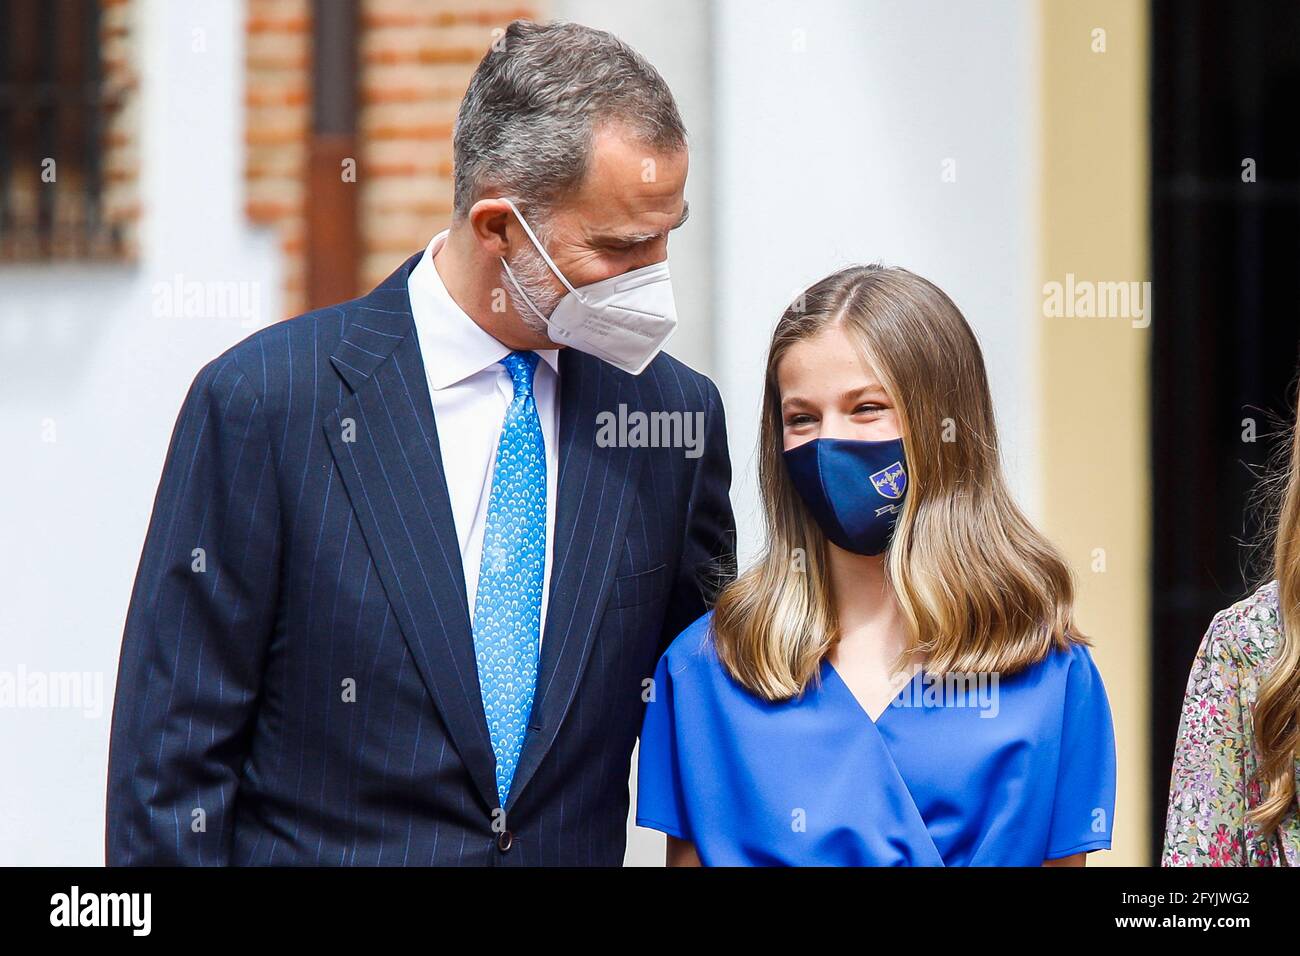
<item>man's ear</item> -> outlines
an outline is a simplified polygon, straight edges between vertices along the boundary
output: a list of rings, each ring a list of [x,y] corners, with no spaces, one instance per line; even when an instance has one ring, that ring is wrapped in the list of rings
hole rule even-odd
[[[510,206],[503,198],[496,197],[479,200],[472,206],[467,217],[472,232],[483,251],[492,258],[507,258],[511,245],[510,229],[516,218]]]

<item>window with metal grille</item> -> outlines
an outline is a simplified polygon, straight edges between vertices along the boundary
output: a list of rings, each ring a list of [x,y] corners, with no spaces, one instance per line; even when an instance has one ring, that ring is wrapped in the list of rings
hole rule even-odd
[[[101,26],[101,0],[0,0],[0,261],[17,261],[118,258],[123,252],[122,227],[104,215],[106,129],[122,98],[105,83]]]

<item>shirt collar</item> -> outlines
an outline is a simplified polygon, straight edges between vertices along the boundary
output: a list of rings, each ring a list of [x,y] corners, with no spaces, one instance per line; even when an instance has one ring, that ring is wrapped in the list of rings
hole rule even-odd
[[[449,234],[449,229],[434,236],[409,277],[408,286],[413,316],[430,387],[434,389],[446,388],[494,365],[510,353],[510,349],[479,326],[455,301],[444,285],[433,260]],[[537,354],[558,374],[558,349],[538,349]]]

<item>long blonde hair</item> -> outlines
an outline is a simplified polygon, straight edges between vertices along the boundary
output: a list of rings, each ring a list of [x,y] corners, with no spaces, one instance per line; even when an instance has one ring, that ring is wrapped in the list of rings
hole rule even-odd
[[[827,569],[827,541],[790,482],[783,458],[783,432],[777,366],[790,347],[836,324],[852,339],[896,405],[908,468],[908,489],[887,555],[886,571],[909,630],[909,652],[924,651],[929,672],[1014,672],[1073,642],[1087,643],[1072,621],[1073,586],[1068,568],[1055,549],[1031,525],[1010,496],[1001,471],[990,391],[978,341],[955,305],[937,286],[907,270],[870,265],[847,268],[818,281],[785,310],[774,332],[767,360],[758,459],[767,541],[759,560],[720,593],[713,615],[713,636],[721,663],[740,684],[765,700],[791,699],[816,679],[820,662],[838,638],[838,622]]]
[[[1273,832],[1291,809],[1296,798],[1295,767],[1300,756],[1300,427],[1291,425],[1289,464],[1272,483],[1272,575],[1277,583],[1281,639],[1268,673],[1260,684],[1254,710],[1254,731],[1257,759],[1256,777],[1264,793],[1264,800],[1246,815],[1265,835]]]

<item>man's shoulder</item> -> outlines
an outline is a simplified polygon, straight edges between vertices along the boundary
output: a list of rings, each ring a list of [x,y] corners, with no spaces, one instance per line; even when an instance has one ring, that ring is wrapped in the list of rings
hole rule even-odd
[[[206,363],[195,378],[195,385],[234,387],[236,381],[243,383],[265,408],[286,407],[290,402],[327,389],[337,395],[337,375],[330,364],[353,325],[363,321],[368,296],[302,313],[294,317],[278,321],[253,332]]]
[[[694,410],[706,411],[712,406],[721,407],[721,399],[717,387],[709,377],[666,352],[661,352],[646,368],[641,377],[645,384],[642,388],[642,394],[663,405]]]
[[[253,332],[212,359],[208,364],[212,367],[233,366],[250,379],[261,382],[264,376],[272,376],[282,369],[287,373],[288,367],[286,352],[299,352],[306,346],[324,354],[325,361],[343,336],[346,325],[346,303],[310,311],[294,317],[277,321]]]

